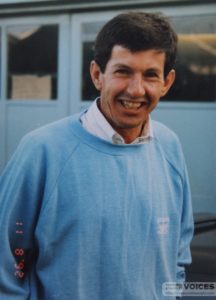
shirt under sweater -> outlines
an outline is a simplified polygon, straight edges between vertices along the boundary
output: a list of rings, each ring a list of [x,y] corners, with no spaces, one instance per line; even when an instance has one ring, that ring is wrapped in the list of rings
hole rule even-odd
[[[36,130],[24,137],[1,177],[0,182],[0,230],[1,234],[0,257],[0,300],[158,300],[167,299],[162,293],[162,283],[167,282],[184,281],[184,266],[191,262],[189,244],[192,237],[193,225],[189,186],[183,154],[178,140],[174,133],[160,123],[152,121],[154,137],[149,143],[132,145],[115,145],[92,135],[83,128],[79,121],[80,115],[76,115]]]

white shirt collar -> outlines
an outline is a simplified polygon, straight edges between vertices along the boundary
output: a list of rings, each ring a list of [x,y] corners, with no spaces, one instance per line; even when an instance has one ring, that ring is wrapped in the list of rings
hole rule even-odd
[[[105,140],[111,142],[115,144],[125,144],[123,137],[116,132],[109,123],[101,112],[98,107],[97,102],[99,99],[98,97],[91,105],[87,111],[82,115],[80,119],[83,126],[86,130],[92,134]],[[134,140],[131,144],[140,144],[145,143],[154,137],[153,136],[152,124],[150,116],[149,117],[143,129],[142,135]]]

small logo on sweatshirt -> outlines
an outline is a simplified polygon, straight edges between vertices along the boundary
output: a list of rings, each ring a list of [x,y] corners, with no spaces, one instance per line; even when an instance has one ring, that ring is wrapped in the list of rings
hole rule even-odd
[[[159,217],[157,220],[157,231],[158,235],[167,235],[169,231],[169,221],[170,221],[168,217]]]

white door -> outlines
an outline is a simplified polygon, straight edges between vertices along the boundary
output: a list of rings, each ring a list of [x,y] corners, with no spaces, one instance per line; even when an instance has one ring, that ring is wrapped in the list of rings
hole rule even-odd
[[[148,11],[161,11],[170,16],[171,20],[179,35],[179,50],[178,59],[176,67],[177,71],[177,79],[174,87],[167,97],[160,102],[157,109],[153,112],[152,117],[166,124],[177,133],[181,141],[187,162],[191,184],[194,212],[200,212],[207,211],[216,212],[216,95],[216,4],[203,6],[193,5],[185,7],[155,8]],[[72,41],[76,39],[76,44],[74,44],[71,66],[72,77],[79,79],[77,84],[72,86],[71,95],[71,112],[85,109],[97,95],[97,93],[91,84],[89,73],[89,63],[92,58],[94,40],[98,31],[106,21],[119,12],[114,12],[83,14],[73,16],[72,23]]]
[[[69,70],[68,66],[69,56],[69,16],[51,16],[49,17],[35,17],[6,19],[0,21],[1,35],[1,72],[2,76],[1,81],[0,116],[0,168],[1,170],[15,149],[22,136],[29,131],[67,115],[68,91],[68,76]]]

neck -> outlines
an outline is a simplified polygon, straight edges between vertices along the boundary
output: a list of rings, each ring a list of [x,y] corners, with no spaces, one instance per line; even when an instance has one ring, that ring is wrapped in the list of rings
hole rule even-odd
[[[144,124],[143,125],[137,128],[138,127],[134,128],[117,128],[119,129],[114,128],[118,134],[120,134],[124,140],[126,144],[129,144],[133,142],[134,140],[142,135]]]

